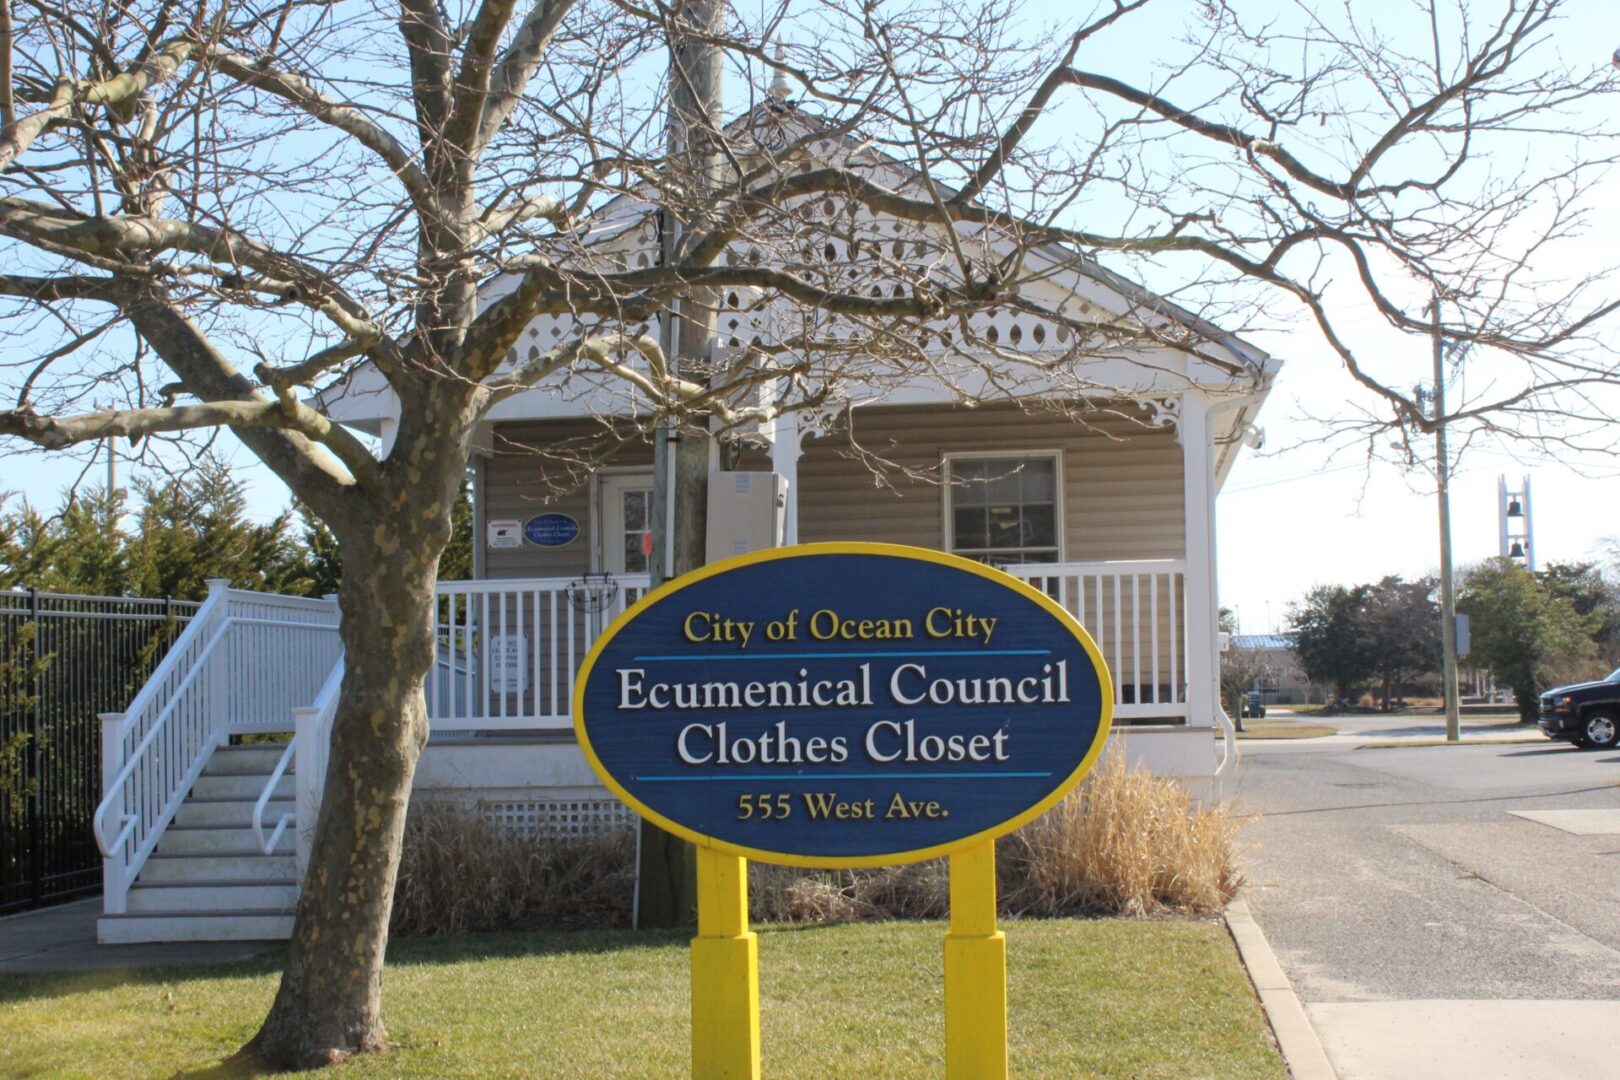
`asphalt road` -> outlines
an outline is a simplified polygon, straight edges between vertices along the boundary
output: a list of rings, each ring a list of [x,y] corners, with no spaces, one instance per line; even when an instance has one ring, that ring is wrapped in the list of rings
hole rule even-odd
[[[1552,743],[1356,750],[1366,740],[1436,736],[1434,719],[1337,722],[1344,733],[1330,740],[1248,743],[1229,792],[1241,812],[1254,816],[1241,835],[1248,901],[1304,1004],[1444,999],[1620,1000],[1620,752],[1587,752]],[[1512,814],[1513,811],[1608,810],[1614,831],[1578,835]]]

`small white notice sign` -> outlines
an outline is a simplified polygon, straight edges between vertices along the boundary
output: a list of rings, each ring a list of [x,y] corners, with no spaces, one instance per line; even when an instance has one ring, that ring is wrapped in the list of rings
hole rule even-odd
[[[521,521],[514,519],[506,520],[488,520],[486,544],[489,549],[501,549],[520,548],[523,542]]]
[[[526,635],[492,635],[489,673],[490,691],[494,694],[520,694],[526,692],[529,686],[528,667],[525,661],[528,654]]]

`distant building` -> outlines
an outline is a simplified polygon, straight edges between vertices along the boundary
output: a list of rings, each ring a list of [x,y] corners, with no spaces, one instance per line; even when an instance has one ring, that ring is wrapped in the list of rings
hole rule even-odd
[[[1258,653],[1265,663],[1265,672],[1256,681],[1266,704],[1321,704],[1325,702],[1325,691],[1311,682],[1305,674],[1295,651],[1295,636],[1291,634],[1240,634],[1231,636],[1229,648]]]

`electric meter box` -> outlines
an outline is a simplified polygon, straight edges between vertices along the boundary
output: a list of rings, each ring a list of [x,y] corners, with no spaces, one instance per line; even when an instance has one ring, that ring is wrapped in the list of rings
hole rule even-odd
[[[765,472],[718,471],[710,473],[707,510],[706,551],[707,561],[712,562],[782,545],[784,535],[787,482],[780,474]]]

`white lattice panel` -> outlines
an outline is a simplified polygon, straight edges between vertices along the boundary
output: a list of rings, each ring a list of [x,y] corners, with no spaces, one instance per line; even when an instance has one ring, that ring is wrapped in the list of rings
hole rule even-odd
[[[961,279],[956,253],[943,230],[932,225],[881,216],[837,198],[815,196],[796,201],[777,219],[759,223],[750,238],[740,242],[720,260],[739,266],[773,264],[825,289],[850,291],[875,298],[905,298],[926,283],[947,284]],[[834,342],[852,337],[858,329],[846,320],[769,299],[757,289],[730,288],[721,299],[719,318],[720,343],[731,349],[774,344],[786,330]],[[1063,353],[1079,344],[1068,320],[1105,324],[1117,316],[1076,295],[1062,302],[1062,319],[1020,306],[1000,307],[975,313],[968,322],[978,342],[1012,353]],[[657,261],[656,239],[650,225],[618,232],[597,255],[605,265],[622,268],[653,266]],[[508,360],[515,363],[524,352],[542,353],[591,328],[596,321],[559,314],[538,317]],[[943,345],[959,344],[960,326],[952,320],[928,324],[923,336]],[[983,236],[962,239],[969,258],[985,257]],[[625,328],[632,332],[657,333],[654,323]]]
[[[503,800],[479,800],[478,811],[486,821],[525,836],[573,837],[599,834],[632,827],[636,818],[627,806],[613,799],[561,799],[528,798]]]

